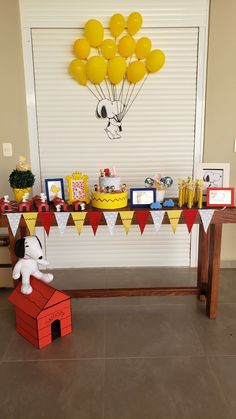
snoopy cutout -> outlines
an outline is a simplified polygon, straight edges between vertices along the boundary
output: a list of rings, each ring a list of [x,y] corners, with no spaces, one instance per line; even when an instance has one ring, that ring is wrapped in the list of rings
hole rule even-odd
[[[42,281],[46,283],[50,283],[53,279],[53,275],[49,273],[42,273],[38,268],[38,264],[46,266],[50,263],[43,258],[42,246],[37,236],[27,236],[16,241],[15,246],[15,253],[19,258],[13,270],[13,279],[18,280],[22,275],[22,281],[21,292],[24,294],[31,294],[33,290],[30,284],[30,277],[31,275]]]
[[[96,114],[97,118],[101,118],[109,120],[108,121],[105,131],[110,139],[114,140],[115,139],[121,138],[122,126],[121,119],[122,121],[122,115],[124,111],[125,107],[122,103],[121,101],[113,101],[113,102],[108,99],[103,99],[98,102],[98,104],[96,110]]]

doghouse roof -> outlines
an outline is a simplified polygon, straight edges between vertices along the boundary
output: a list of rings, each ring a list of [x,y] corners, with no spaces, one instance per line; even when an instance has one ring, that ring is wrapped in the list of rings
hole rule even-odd
[[[8,300],[27,314],[36,319],[40,313],[44,310],[54,305],[66,300],[70,299],[71,297],[61,291],[57,290],[45,283],[33,277],[32,276],[30,280],[33,291],[31,294],[27,295],[21,293],[21,281],[17,286],[10,296]]]

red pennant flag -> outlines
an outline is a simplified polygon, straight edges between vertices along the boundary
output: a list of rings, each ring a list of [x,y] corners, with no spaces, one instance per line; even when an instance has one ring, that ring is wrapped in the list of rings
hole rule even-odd
[[[87,215],[89,222],[93,230],[94,235],[96,235],[96,233],[102,214],[102,212],[91,212],[93,211],[89,212],[88,211]]]
[[[42,224],[45,230],[47,235],[49,235],[50,227],[51,227],[52,219],[54,215],[54,213],[52,212],[39,212],[38,214]]]
[[[196,209],[184,209],[183,212],[184,217],[189,233],[191,233],[192,227],[196,218],[197,214],[198,214],[198,210]]]
[[[150,212],[151,211],[148,210],[144,211],[135,211],[135,215],[140,229],[142,235],[145,228]]]

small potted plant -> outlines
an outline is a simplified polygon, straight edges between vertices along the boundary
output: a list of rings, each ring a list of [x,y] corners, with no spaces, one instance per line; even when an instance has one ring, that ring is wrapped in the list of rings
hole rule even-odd
[[[18,164],[16,165],[16,169],[13,170],[9,177],[9,181],[10,185],[13,190],[15,196],[16,202],[20,202],[25,194],[26,193],[30,193],[31,188],[33,185],[35,181],[35,177],[32,172],[31,173],[30,167],[26,162],[26,161],[25,157],[21,156],[20,156]]]

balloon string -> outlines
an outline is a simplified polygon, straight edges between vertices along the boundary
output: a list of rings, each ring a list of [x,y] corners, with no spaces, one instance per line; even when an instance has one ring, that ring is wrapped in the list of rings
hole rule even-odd
[[[131,93],[129,97],[128,101],[126,105],[126,109],[127,109],[131,99],[132,95],[134,91],[134,89],[136,85],[136,83],[134,83],[132,88]]]
[[[104,98],[106,99],[106,96],[102,88],[101,84],[99,84],[99,87],[101,91]]]
[[[103,99],[103,97],[98,89],[97,85],[95,83],[94,86],[97,91],[97,92],[101,99]]]
[[[111,101],[110,88],[109,90],[107,80],[105,77],[105,81],[108,93],[110,101]]]
[[[126,104],[128,95],[130,88],[131,84],[130,82],[127,90],[125,99],[124,103],[124,107],[126,107]]]
[[[86,86],[89,90],[95,97],[99,102],[100,99],[92,90],[87,84]]]
[[[122,116],[122,120],[123,119],[125,115],[126,115],[129,110],[137,97],[145,82],[146,81],[149,74],[148,72],[144,79],[140,87],[135,95],[128,108],[127,108]]]

